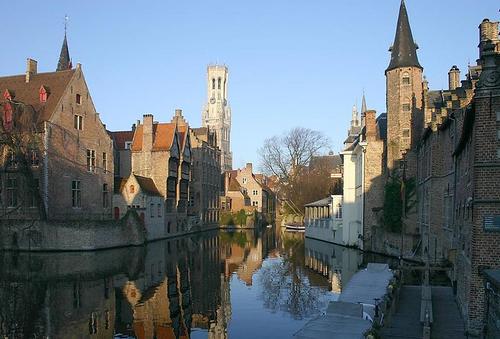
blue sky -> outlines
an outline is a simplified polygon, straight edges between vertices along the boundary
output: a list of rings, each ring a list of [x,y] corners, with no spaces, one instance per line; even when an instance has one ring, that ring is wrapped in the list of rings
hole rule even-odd
[[[201,123],[201,112],[206,96],[205,80],[207,63],[226,63],[230,69],[229,100],[233,112],[232,143],[234,166],[239,167],[250,161],[258,163],[258,149],[266,138],[298,126],[319,130],[331,138],[331,150],[338,152],[346,135],[353,103],[360,105],[363,88],[366,94],[368,107],[380,113],[385,111],[385,71],[390,57],[388,49],[393,42],[400,0],[358,1],[307,0],[191,1],[97,1],[33,1],[17,0],[3,5],[2,25],[4,34],[3,47],[0,56],[0,76],[23,73],[27,56],[37,59],[39,72],[55,70],[63,37],[64,15],[69,15],[68,41],[73,64],[81,62],[97,109],[110,130],[125,130],[145,113],[153,113],[158,121],[169,121],[175,108],[182,108],[191,125],[197,128]],[[406,0],[414,38],[420,47],[418,55],[431,89],[447,88],[447,71],[455,63],[464,73],[468,62],[474,63],[477,57],[478,25],[486,17],[498,21],[500,5],[497,0]]]

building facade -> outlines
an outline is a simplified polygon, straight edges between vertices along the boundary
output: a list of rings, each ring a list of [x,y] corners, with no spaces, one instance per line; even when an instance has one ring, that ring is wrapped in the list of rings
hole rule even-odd
[[[214,131],[207,127],[190,129],[192,144],[192,169],[190,187],[190,198],[188,206],[188,214],[198,216],[202,223],[212,224],[213,223],[218,223],[220,211],[220,201],[219,197],[222,189],[220,169],[221,167],[221,152],[217,145],[217,136]]]
[[[228,67],[219,65],[210,65],[207,69],[207,101],[202,113],[202,127],[208,127],[216,133],[217,145],[221,151],[221,172],[232,170],[231,133],[231,109],[228,102]]]
[[[96,110],[80,64],[72,68],[65,35],[57,72],[38,73],[36,60],[28,59],[26,73],[21,75],[0,77],[1,104],[0,109],[3,145],[1,151],[1,218],[6,219],[79,220],[100,220],[112,218],[113,169],[113,149],[112,142]]]

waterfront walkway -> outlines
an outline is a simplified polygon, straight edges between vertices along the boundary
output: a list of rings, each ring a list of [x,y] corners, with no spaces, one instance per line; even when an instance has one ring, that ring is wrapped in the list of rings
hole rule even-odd
[[[422,338],[423,329],[420,320],[421,286],[403,286],[400,292],[400,297],[396,312],[392,317],[390,325],[385,327],[381,330],[381,335],[383,339]],[[451,287],[446,287],[432,286],[432,293],[433,321],[431,331],[431,338],[442,339],[442,338],[465,339],[465,327],[453,295]]]
[[[420,323],[420,310],[421,290],[421,286],[401,286],[400,297],[396,312],[392,317],[390,326],[384,326],[381,331],[382,338],[392,339],[415,338],[422,338],[422,327]]]

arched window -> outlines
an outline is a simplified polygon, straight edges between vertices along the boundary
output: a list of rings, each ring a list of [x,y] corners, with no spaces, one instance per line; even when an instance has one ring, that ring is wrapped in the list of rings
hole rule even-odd
[[[407,98],[403,100],[402,106],[402,110],[405,112],[409,112],[411,109],[410,99]]]
[[[135,186],[134,185],[130,185],[129,190],[130,193],[135,193]]]
[[[215,89],[215,78],[213,78],[212,81],[212,89]]]
[[[218,81],[218,88],[220,91],[221,87],[221,79],[219,76]]]

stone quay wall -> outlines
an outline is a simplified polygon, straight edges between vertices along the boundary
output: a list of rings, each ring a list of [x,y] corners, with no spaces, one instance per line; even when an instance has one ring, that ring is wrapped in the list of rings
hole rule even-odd
[[[0,249],[9,250],[36,251],[62,251],[85,250],[94,250],[144,244],[146,240],[146,230],[137,216],[130,214],[118,221],[71,221],[51,222],[35,220],[31,221],[21,220],[1,220],[0,225]]]

